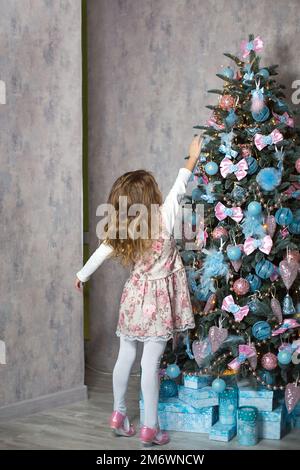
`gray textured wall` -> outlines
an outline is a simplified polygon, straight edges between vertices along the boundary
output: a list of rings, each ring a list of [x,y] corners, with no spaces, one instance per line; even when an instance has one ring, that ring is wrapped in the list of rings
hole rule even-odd
[[[95,231],[97,205],[105,201],[112,183],[123,172],[143,167],[154,172],[165,194],[170,186],[187,152],[189,142],[193,134],[192,126],[205,120],[209,113],[204,105],[214,103],[214,96],[207,94],[205,90],[222,85],[215,75],[222,65],[227,65],[231,61],[222,56],[223,52],[239,53],[240,42],[252,32],[261,35],[265,42],[262,64],[280,63],[280,80],[290,87],[292,81],[300,76],[300,68],[296,46],[300,41],[300,0],[151,0],[88,0],[89,53],[89,90],[90,190],[91,250],[98,246]],[[91,339],[88,349],[87,360],[94,367],[104,370],[111,370],[115,361],[118,342],[114,335],[118,311],[118,304],[126,272],[112,261],[107,261],[91,281]]]
[[[81,263],[81,127],[82,123],[81,100],[81,0],[0,0],[0,79],[6,81],[7,105],[0,105],[0,159],[0,204],[1,220],[0,241],[1,259],[0,282],[1,295],[0,312],[0,338],[5,339],[7,348],[7,366],[0,366],[0,413],[1,406],[77,387],[83,384],[82,298],[73,288],[74,274]]]

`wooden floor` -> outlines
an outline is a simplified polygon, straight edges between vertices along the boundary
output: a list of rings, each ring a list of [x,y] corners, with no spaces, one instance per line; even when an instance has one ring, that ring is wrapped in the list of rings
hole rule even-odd
[[[83,449],[106,450],[116,449],[121,450],[142,448],[137,437],[127,438],[117,438],[112,436],[107,424],[111,411],[112,404],[111,381],[111,376],[88,371],[86,380],[89,390],[89,400],[39,413],[21,419],[8,421],[0,424],[0,449]],[[230,443],[210,441],[206,434],[170,432],[171,440],[163,449],[190,450],[225,449],[241,449],[235,437]],[[262,440],[253,449],[300,449],[300,430],[294,430],[281,440]],[[138,401],[139,377],[132,377],[128,398],[129,411],[134,423],[138,425]]]

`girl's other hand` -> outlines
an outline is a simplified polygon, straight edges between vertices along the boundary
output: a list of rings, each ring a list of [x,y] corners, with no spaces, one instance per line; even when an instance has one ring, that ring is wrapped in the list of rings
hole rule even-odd
[[[81,291],[82,282],[77,278],[76,277],[75,284],[75,288],[79,291]]]
[[[203,138],[202,137],[197,135],[198,136],[194,136],[194,138],[191,143],[189,149],[189,154],[190,158],[194,159],[198,159],[198,158],[200,154],[202,143]]]

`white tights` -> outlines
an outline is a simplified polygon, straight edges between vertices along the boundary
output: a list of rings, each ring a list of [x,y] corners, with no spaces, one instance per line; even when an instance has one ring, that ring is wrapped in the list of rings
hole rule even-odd
[[[141,386],[144,403],[144,425],[151,428],[157,427],[158,422],[158,415],[159,381],[159,377],[158,373],[160,364],[161,357],[166,347],[166,341],[159,341],[149,340],[144,343],[143,352],[141,362],[142,373],[141,378]],[[113,371],[113,381],[114,409],[126,415],[126,410],[125,395],[127,390],[130,373],[133,364],[135,360],[137,347],[137,341],[131,341],[120,336],[120,348],[117,361]]]

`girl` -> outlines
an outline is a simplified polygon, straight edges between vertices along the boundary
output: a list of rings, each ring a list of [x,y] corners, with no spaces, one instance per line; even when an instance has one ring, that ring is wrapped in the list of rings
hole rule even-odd
[[[185,194],[187,184],[199,156],[201,148],[201,139],[196,135],[189,148],[189,156],[185,168],[180,169],[174,184],[163,204],[161,193],[152,174],[144,170],[128,172],[117,179],[112,187],[108,201],[113,207],[115,214],[107,224],[107,236],[77,275],[76,288],[80,290],[81,284],[87,281],[91,275],[103,262],[106,258],[113,256],[119,258],[123,263],[132,265],[130,277],[125,283],[120,304],[119,317],[116,334],[120,337],[120,347],[117,361],[113,371],[114,410],[110,420],[110,426],[118,436],[134,436],[135,430],[127,417],[125,398],[130,372],[136,356],[137,341],[144,343],[141,365],[141,386],[144,403],[144,423],[140,431],[140,439],[144,445],[165,444],[170,441],[168,434],[159,429],[158,420],[159,379],[158,372],[161,358],[168,340],[177,332],[191,329],[195,327],[185,270],[172,233],[179,206],[178,198]],[[147,228],[155,226],[156,237],[135,237],[136,227],[145,226],[145,221]],[[129,215],[132,204],[141,204],[148,210],[143,220],[139,217]],[[121,212],[120,196],[126,196],[129,208],[122,220],[116,221]],[[158,224],[154,223],[153,205],[157,206]],[[129,237],[119,236],[124,227],[128,229]]]

